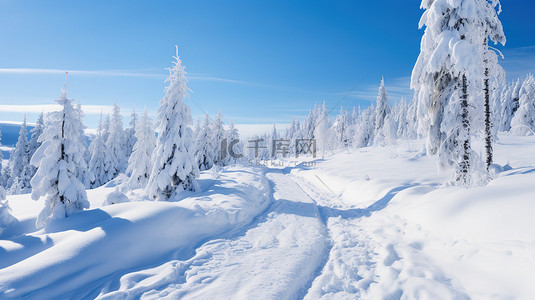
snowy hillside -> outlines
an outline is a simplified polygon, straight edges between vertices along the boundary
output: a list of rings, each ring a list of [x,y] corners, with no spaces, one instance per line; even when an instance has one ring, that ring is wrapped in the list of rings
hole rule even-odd
[[[53,223],[45,229],[36,230],[34,226],[36,215],[43,204],[30,199],[29,195],[7,196],[17,222],[2,232],[0,243],[3,253],[0,259],[0,289],[5,297],[26,297],[30,299],[98,297],[104,299],[157,298],[210,299],[293,299],[418,298],[432,299],[471,298],[529,299],[535,292],[531,284],[535,279],[535,222],[531,215],[535,207],[535,138],[502,136],[496,147],[496,161],[502,165],[509,163],[512,169],[501,173],[486,187],[467,189],[445,185],[450,174],[437,174],[434,159],[420,155],[421,141],[409,141],[382,148],[373,147],[335,154],[317,162],[316,167],[226,167],[218,174],[211,171],[204,171],[199,180],[202,192],[187,195],[179,202],[141,202],[140,190],[124,191],[131,202],[101,207],[108,194],[123,188],[121,177],[103,187],[88,191],[91,209]]]

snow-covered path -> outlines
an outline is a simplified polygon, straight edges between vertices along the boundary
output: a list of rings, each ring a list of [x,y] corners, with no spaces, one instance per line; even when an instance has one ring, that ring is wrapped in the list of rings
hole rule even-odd
[[[161,297],[188,299],[296,299],[304,296],[318,272],[322,268],[329,250],[329,241],[326,229],[322,221],[316,204],[300,188],[297,184],[279,170],[272,170],[266,174],[272,185],[274,201],[266,213],[258,218],[250,227],[225,239],[213,240],[198,248],[195,256],[187,261],[172,261],[153,269],[128,274],[122,278],[119,290],[102,296],[102,298],[116,298],[121,296],[125,298],[163,298]]]
[[[405,236],[404,231],[421,232],[397,216],[376,215],[388,206],[393,197],[401,191],[412,186],[401,186],[393,188],[380,197],[372,204],[364,208],[345,203],[325,187],[320,179],[314,182],[278,169],[272,169],[265,174],[271,184],[273,192],[273,204],[249,226],[241,230],[208,242],[196,249],[196,254],[186,261],[176,260],[170,261],[155,268],[131,273],[121,277],[119,289],[101,294],[102,299],[133,298],[156,299],[164,298],[175,299],[351,299],[359,298],[372,299],[417,298],[466,299],[462,286],[450,278],[420,251],[428,237],[423,234],[417,238]]]
[[[400,186],[392,189],[366,208],[358,208],[345,203],[326,186],[317,188],[325,183],[318,177],[316,184],[297,176],[292,176],[293,180],[316,202],[329,232],[332,245],[326,264],[303,299],[401,299],[467,299],[460,286],[455,283],[419,251],[423,246],[423,240],[412,240],[405,236],[405,231],[420,231],[417,229],[409,230],[410,225],[398,217],[382,216],[377,217],[373,214],[385,208],[396,194],[411,186]]]

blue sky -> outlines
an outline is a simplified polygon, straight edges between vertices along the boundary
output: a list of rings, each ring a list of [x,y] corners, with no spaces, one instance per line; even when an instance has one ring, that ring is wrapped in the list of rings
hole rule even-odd
[[[0,120],[21,121],[25,111],[30,122],[34,120],[38,112],[59,96],[63,81],[62,70],[72,70],[68,81],[69,95],[87,106],[86,125],[95,127],[98,112],[117,101],[127,116],[134,105],[139,110],[145,106],[154,113],[163,92],[166,67],[170,66],[175,44],[179,44],[181,57],[190,76],[191,99],[187,100],[195,117],[207,112],[215,115],[220,109],[227,121],[231,116],[236,123],[257,124],[287,123],[293,117],[302,117],[314,104],[324,101],[335,112],[341,107],[366,106],[374,101],[380,79],[384,75],[391,102],[398,101],[402,95],[410,96],[409,77],[418,54],[422,31],[417,27],[421,12],[418,0],[348,1],[203,1],[44,1],[0,0]],[[508,40],[506,47],[499,47],[507,57],[503,64],[510,79],[535,71],[535,23],[532,16],[535,6],[534,1],[504,1],[502,19]]]

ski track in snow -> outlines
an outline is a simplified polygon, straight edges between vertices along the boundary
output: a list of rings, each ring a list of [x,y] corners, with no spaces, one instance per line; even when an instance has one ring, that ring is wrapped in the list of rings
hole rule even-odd
[[[374,219],[374,213],[386,208],[391,199],[400,191],[410,186],[402,186],[393,189],[367,208],[356,208],[346,204],[333,193],[322,190],[302,177],[292,175],[292,179],[319,205],[320,212],[328,229],[332,245],[327,261],[320,274],[314,280],[304,299],[436,299],[468,299],[460,286],[449,278],[420,252],[424,244],[425,237],[417,241],[407,240],[404,234],[404,227],[411,226],[398,217],[383,216]]]
[[[317,206],[295,182],[278,170],[272,170],[266,174],[272,185],[274,202],[264,215],[260,216],[255,223],[232,238],[211,241],[198,248],[195,256],[187,261],[170,261],[156,268],[128,274],[122,277],[119,290],[101,295],[101,299],[130,299],[134,298],[153,299],[169,298],[174,299],[291,299],[302,298],[325,262],[330,247],[327,231],[323,223]]]

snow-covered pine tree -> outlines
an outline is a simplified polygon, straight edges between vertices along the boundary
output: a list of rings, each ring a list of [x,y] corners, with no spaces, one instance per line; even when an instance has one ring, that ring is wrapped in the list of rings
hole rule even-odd
[[[502,113],[501,120],[500,131],[505,132],[509,132],[511,129],[511,122],[515,114],[519,107],[519,94],[522,82],[518,79],[510,85],[509,85],[506,91],[502,93]]]
[[[348,145],[348,136],[347,138],[349,125],[348,122],[348,116],[346,111],[341,107],[340,111],[333,125],[333,128],[336,135],[336,141],[338,148],[346,148]]]
[[[29,193],[31,190],[30,182],[32,173],[32,169],[29,165],[30,158],[29,153],[29,148],[27,136],[27,127],[26,116],[20,129],[17,143],[11,155],[9,163],[11,170],[11,176],[13,183],[8,192],[13,195]]]
[[[75,108],[75,114],[78,120],[79,121],[75,123],[79,126],[78,128],[79,134],[78,136],[80,140],[79,142],[83,147],[83,156],[87,166],[90,161],[91,157],[91,153],[88,148],[88,141],[86,137],[85,132],[86,127],[83,122],[84,114],[80,101]],[[88,168],[82,168],[78,170],[77,178],[83,183],[86,188],[91,188],[91,183],[95,180],[93,175]]]
[[[123,129],[122,118],[119,105],[115,102],[113,109],[112,117],[110,121],[109,136],[106,142],[105,171],[108,177],[108,181],[113,179],[121,172],[125,171],[127,164],[126,143],[124,131]]]
[[[106,150],[104,138],[104,129],[103,116],[101,112],[96,135],[91,142],[89,149],[91,156],[89,165],[91,173],[94,175],[94,179],[91,183],[91,188],[95,188],[103,185],[108,182],[108,176],[106,173],[106,168],[105,164],[106,156]]]
[[[84,153],[84,157],[86,161],[86,165],[90,162],[91,154],[88,149],[89,145],[88,144],[88,138],[87,140],[85,133],[85,129],[88,128],[84,125],[83,120],[85,115],[83,111],[81,103],[80,102],[76,105],[75,109],[81,125],[80,129],[79,127],[80,133],[81,143],[84,145],[85,149]],[[90,183],[90,179],[85,178],[84,174],[80,174],[82,182],[87,186],[88,188]],[[88,176],[88,178],[91,178],[91,176]]]
[[[409,126],[408,112],[409,108],[405,97],[402,97],[397,107],[396,119],[398,125],[397,132],[397,137],[401,139],[409,139]]]
[[[158,134],[157,145],[154,155],[154,163],[147,187],[148,195],[155,200],[167,200],[172,199],[180,192],[184,190],[195,190],[199,187],[196,181],[199,171],[193,154],[194,148],[194,142],[192,128],[192,117],[189,107],[183,102],[188,90],[185,70],[178,55],[178,47],[176,47],[176,53],[174,65],[169,69],[170,75],[165,82],[169,83],[165,90],[165,95],[160,102],[157,121]]]
[[[200,171],[208,170],[212,168],[214,164],[214,155],[215,157],[214,148],[214,143],[212,139],[212,135],[211,120],[208,114],[206,112],[204,120],[196,136],[195,151],[194,153],[197,165]]]
[[[45,127],[44,118],[44,113],[41,113],[38,118],[36,122],[36,125],[30,131],[31,137],[29,143],[29,148],[30,158],[34,154],[37,149],[41,146],[41,142],[39,142],[39,138],[42,133],[43,132]]]
[[[355,148],[359,148],[366,147],[372,144],[374,139],[375,121],[375,106],[372,105],[366,109],[361,112],[356,122],[354,132],[355,135],[353,145]]]
[[[3,187],[0,186],[0,235],[5,227],[16,221],[16,219],[12,216],[10,212],[11,210],[7,201],[6,200],[6,192]]]
[[[132,112],[131,115],[129,126],[125,131],[126,149],[125,151],[127,159],[129,158],[137,141],[136,135],[137,125],[136,127],[137,119],[137,115],[134,107]],[[129,176],[132,175],[127,172],[125,173]]]
[[[239,132],[234,123],[232,119],[231,118],[229,128],[227,132],[227,139],[229,148],[229,152],[232,150],[233,153],[237,155],[243,155],[243,144],[242,142],[238,142],[234,143],[234,142],[239,140],[240,136],[239,137]],[[238,159],[236,157],[232,157],[231,153],[229,153],[228,154],[228,159],[227,164],[236,163]],[[232,149],[230,149],[231,145]]]
[[[411,80],[411,86],[416,92],[418,99],[419,132],[427,138],[427,151],[429,155],[438,154],[441,168],[452,167],[456,170],[452,182],[468,187],[478,181],[484,181],[482,173],[474,171],[484,164],[471,149],[472,120],[481,114],[482,110],[470,111],[472,107],[481,107],[481,101],[478,96],[482,92],[484,71],[483,64],[483,47],[486,34],[485,16],[482,11],[482,0],[451,1],[445,0],[423,0],[421,7],[426,10],[420,21],[420,27],[426,26],[421,45],[421,52],[414,68]]]
[[[215,165],[224,166],[225,162],[222,156],[223,152],[221,148],[221,144],[223,140],[227,134],[225,130],[221,112],[219,112],[211,126],[211,136],[212,146],[214,153],[213,161]]]
[[[72,103],[72,99],[67,99],[66,85],[60,98],[55,101],[62,107],[61,111],[49,113],[46,127],[39,140],[42,144],[31,159],[31,163],[39,169],[31,181],[32,189],[32,198],[36,200],[43,196],[46,196],[45,204],[36,221],[36,227],[43,227],[52,220],[68,217],[74,213],[90,207],[84,186],[76,176],[81,173],[80,169],[88,169],[83,154],[84,146],[80,142],[80,122]]]
[[[387,92],[384,83],[384,78],[382,78],[380,85],[376,104],[377,102],[375,113],[375,126],[374,133],[375,137],[382,136],[382,132],[381,131],[384,125],[384,121],[386,117],[391,111],[389,104],[388,105]]]
[[[331,131],[331,126],[328,113],[326,106],[324,101],[319,114],[316,125],[315,124],[314,136],[316,140],[317,145],[317,149],[320,153],[324,159],[326,151],[330,150],[333,142],[333,134]]]
[[[102,134],[104,143],[106,143],[109,137],[110,133],[111,120],[110,117],[109,113],[108,113],[105,118],[104,121],[102,128],[103,130]]]
[[[146,107],[142,117],[138,123],[135,132],[136,142],[133,148],[133,152],[129,159],[129,163],[126,174],[130,174],[128,185],[132,188],[142,188],[146,187],[152,168],[152,157],[156,144],[156,138],[154,128],[152,122],[149,118]]]
[[[519,107],[514,116],[511,122],[511,133],[518,135],[531,135],[535,134],[535,80],[532,74],[530,74],[523,83],[520,89],[519,94]]]
[[[39,142],[39,138],[42,133],[43,132],[45,127],[44,120],[44,113],[41,113],[38,118],[35,127],[30,130],[31,136],[28,146],[29,150],[29,156],[30,160],[31,158],[39,147],[41,146],[41,142]],[[31,174],[30,178],[34,176],[37,170],[33,165],[29,164],[29,165],[31,169]]]
[[[385,119],[383,127],[381,131],[382,134],[384,138],[383,142],[384,141],[387,145],[391,145],[395,143],[397,139],[397,135],[398,125],[396,120],[394,114],[388,114]]]

